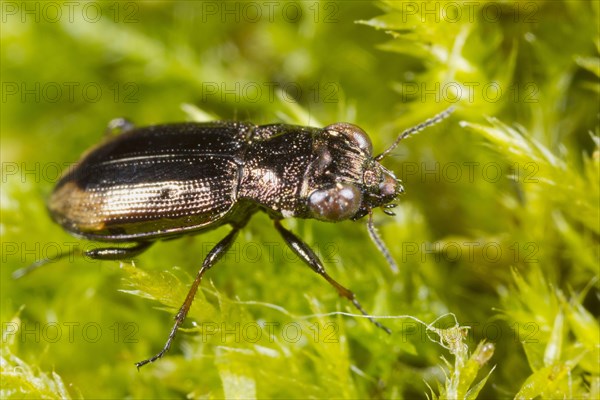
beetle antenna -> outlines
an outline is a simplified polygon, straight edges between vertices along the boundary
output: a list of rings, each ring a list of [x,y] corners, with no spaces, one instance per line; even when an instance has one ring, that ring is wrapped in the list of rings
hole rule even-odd
[[[381,252],[386,259],[390,267],[394,273],[398,273],[399,269],[395,261],[392,257],[389,251],[382,240],[377,232],[375,227],[373,223],[372,211],[373,210],[369,209],[369,217],[367,225],[368,231],[371,238],[380,252]]]
[[[455,109],[453,106],[420,124],[416,126],[410,128],[401,133],[392,145],[382,153],[375,157],[374,160],[378,161],[386,157],[389,153],[395,149],[401,140],[413,134],[417,133],[426,128],[438,123],[449,116]]]

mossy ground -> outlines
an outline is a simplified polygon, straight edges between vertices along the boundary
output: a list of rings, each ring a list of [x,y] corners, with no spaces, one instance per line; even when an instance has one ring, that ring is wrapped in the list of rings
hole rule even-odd
[[[599,233],[599,163],[598,122],[600,58],[598,1],[508,2],[367,2],[237,3],[201,2],[156,2],[58,3],[2,2],[1,205],[2,397],[158,398],[163,397],[218,398],[367,398],[598,398],[600,394],[598,303]],[[385,149],[403,129],[427,119],[453,103],[458,109],[450,119],[406,141],[383,163],[403,180],[406,188],[394,218],[376,214],[378,229],[401,268],[393,275],[369,238],[364,224],[290,221],[285,224],[318,249],[333,277],[355,291],[367,309],[394,330],[390,337],[361,318],[329,313],[355,311],[325,282],[287,252],[266,215],[255,216],[228,257],[211,270],[169,355],[138,372],[132,364],[159,351],[172,324],[172,318],[209,247],[223,237],[227,229],[157,244],[132,264],[74,259],[53,263],[17,281],[10,278],[14,270],[79,242],[50,221],[44,203],[60,172],[101,139],[108,120],[123,115],[141,125],[193,119],[230,119],[323,126],[336,121],[354,122],[371,134],[376,151]]]

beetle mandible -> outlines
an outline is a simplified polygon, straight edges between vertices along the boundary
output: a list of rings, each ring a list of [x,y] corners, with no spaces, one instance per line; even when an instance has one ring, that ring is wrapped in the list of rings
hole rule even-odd
[[[432,118],[403,132],[387,150],[374,157],[370,138],[360,127],[347,123],[335,123],[322,129],[281,124],[259,126],[241,122],[181,123],[136,128],[123,118],[111,121],[108,128],[122,132],[85,153],[77,165],[59,180],[48,202],[48,209],[53,219],[72,235],[94,241],[133,244],[129,247],[104,247],[86,251],[85,255],[94,259],[107,260],[131,259],[148,249],[155,241],[203,232],[227,224],[233,228],[207,255],[175,319],[175,323],[162,350],[152,357],[136,363],[138,368],[162,357],[169,349],[189,310],[203,276],[230,248],[239,232],[256,211],[265,211],[287,245],[308,265],[377,326],[390,333],[389,329],[378,322],[365,311],[352,292],[330,277],[319,259],[307,244],[280,223],[285,218],[309,218],[330,222],[359,219],[368,215],[367,227],[371,237],[392,268],[397,271],[396,264],[374,228],[371,210],[381,207],[387,215],[392,215],[393,201],[404,191],[401,182],[379,162],[404,138],[446,118],[454,110],[450,108]],[[47,262],[43,261],[17,272],[18,276]]]

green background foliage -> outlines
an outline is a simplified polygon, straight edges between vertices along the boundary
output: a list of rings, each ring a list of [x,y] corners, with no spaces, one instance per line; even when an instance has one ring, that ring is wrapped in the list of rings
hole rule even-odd
[[[2,158],[1,241],[2,397],[156,398],[160,397],[411,398],[599,398],[600,392],[598,307],[599,225],[599,10],[597,1],[507,2],[226,2],[3,2],[2,6],[1,69],[2,86],[1,121]],[[332,277],[354,290],[366,309],[377,316],[396,316],[382,321],[394,331],[389,337],[366,320],[332,311],[355,312],[328,284],[287,252],[266,215],[256,215],[225,259],[208,274],[170,354],[138,372],[132,364],[160,350],[174,316],[207,250],[227,233],[226,227],[198,236],[156,244],[132,264],[75,259],[58,261],[18,280],[10,278],[14,270],[76,244],[91,246],[68,235],[49,219],[44,204],[60,172],[99,140],[108,121],[122,115],[141,125],[187,120],[226,119],[322,126],[339,121],[354,122],[371,134],[376,152],[385,149],[403,129],[427,119],[452,104],[458,109],[449,120],[403,142],[383,163],[403,180],[406,188],[394,219],[376,211],[376,225],[401,269],[394,275],[369,239],[364,224],[286,221],[286,225],[319,250]]]

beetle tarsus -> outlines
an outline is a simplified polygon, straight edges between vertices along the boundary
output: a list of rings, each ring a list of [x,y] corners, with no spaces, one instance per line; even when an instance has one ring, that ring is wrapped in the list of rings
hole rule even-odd
[[[386,333],[391,335],[392,331],[388,328],[376,320],[362,308],[362,305],[355,299],[357,298],[354,298],[351,300],[354,306],[364,315],[376,326],[381,329],[385,331]]]
[[[129,120],[125,118],[121,117],[122,118],[116,118],[111,120],[108,124],[105,133],[106,135],[119,134],[135,129],[135,125]]]
[[[73,256],[80,253],[79,249],[75,249],[68,252],[61,253],[55,257],[50,258],[45,258],[37,261],[25,267],[15,270],[12,274],[12,279],[19,279],[28,274],[34,271],[47,264],[56,262],[62,259]]]
[[[175,324],[170,333],[167,341],[165,345],[161,351],[152,357],[148,359],[135,363],[138,370],[143,366],[149,363],[152,363],[161,358],[167,352],[168,352],[175,337],[179,325],[183,322],[183,318],[181,321]]]
[[[231,232],[216,245],[213,248],[208,254],[204,260],[202,266],[190,288],[184,302],[175,317],[175,323],[162,350],[154,356],[148,359],[135,363],[138,369],[146,364],[151,363],[161,358],[170,348],[179,328],[183,323],[188,313],[196,294],[204,274],[208,270],[226,253],[233,243],[241,227],[236,225]]]

